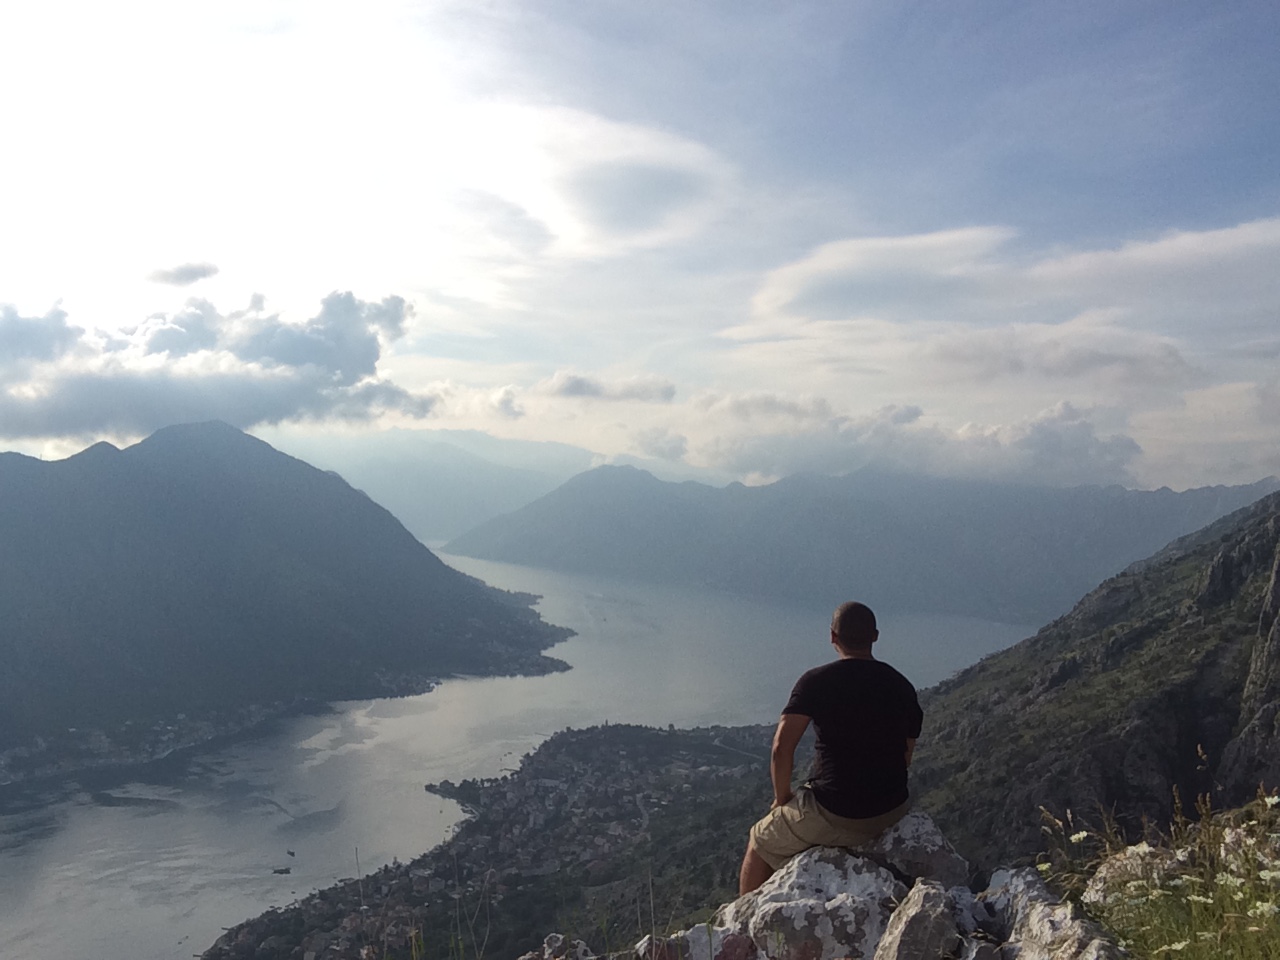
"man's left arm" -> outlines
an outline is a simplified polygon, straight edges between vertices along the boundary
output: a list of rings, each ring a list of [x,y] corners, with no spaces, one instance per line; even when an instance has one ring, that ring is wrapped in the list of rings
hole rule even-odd
[[[773,807],[782,806],[793,797],[791,786],[795,751],[810,722],[810,717],[801,714],[790,713],[782,715],[776,728],[771,749],[770,772],[774,795]]]
[[[911,765],[917,740],[922,732],[923,718],[923,712],[919,704],[915,688],[908,683],[907,687],[910,692],[909,703],[908,722],[905,756],[905,763],[907,767]]]

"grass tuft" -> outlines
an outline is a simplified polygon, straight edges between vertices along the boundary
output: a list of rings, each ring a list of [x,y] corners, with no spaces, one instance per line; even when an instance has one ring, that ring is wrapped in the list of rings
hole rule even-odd
[[[1037,866],[1048,882],[1062,894],[1081,903],[1134,957],[1155,960],[1272,960],[1280,956],[1280,795],[1259,792],[1258,798],[1241,809],[1214,813],[1205,797],[1197,802],[1195,819],[1186,817],[1175,796],[1176,815],[1167,829],[1159,830],[1147,823],[1142,841],[1128,845],[1109,818],[1104,817],[1100,828],[1087,827],[1069,812],[1061,819],[1043,810],[1048,848]]]

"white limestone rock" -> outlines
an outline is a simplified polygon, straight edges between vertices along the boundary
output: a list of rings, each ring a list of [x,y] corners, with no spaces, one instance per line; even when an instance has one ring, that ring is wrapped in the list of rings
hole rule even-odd
[[[1174,852],[1164,848],[1156,848],[1143,841],[1114,854],[1101,863],[1087,883],[1082,899],[1088,905],[1104,905],[1111,898],[1124,891],[1127,884],[1138,882],[1160,884],[1177,863],[1177,858]]]
[[[948,893],[935,881],[919,880],[891,916],[886,930],[875,951],[874,960],[946,960],[953,957],[960,940],[955,921],[955,905]]]
[[[784,957],[788,960],[871,960],[897,904],[907,893],[907,888],[882,866],[835,848],[815,847],[791,859],[760,888],[722,907],[708,924],[702,924],[669,938],[642,940],[635,949],[641,960],[755,960]]]
[[[922,878],[939,881],[944,887],[966,886],[969,879],[970,867],[967,861],[957,853],[929,815],[919,811],[912,811],[870,843],[851,848],[856,854],[867,857],[915,880]]]
[[[720,908],[711,921],[669,937],[647,937],[634,948],[640,960],[941,960],[1120,960],[1126,955],[1072,905],[1055,899],[1034,869],[996,871],[989,889],[976,896],[962,883],[969,869],[926,815],[914,813],[904,827],[872,844],[875,859],[838,848],[813,847],[788,862],[756,891]],[[522,960],[589,960],[550,940],[543,956],[530,956]],[[901,873],[918,878],[910,893],[889,868]]]
[[[580,940],[568,940],[564,935],[557,933],[551,933],[544,938],[544,944],[541,952],[531,951],[521,956],[518,960],[596,960],[595,956],[586,943]]]
[[[1081,916],[1073,904],[1062,902],[1052,895],[1036,871],[1027,867],[1015,870],[1000,869],[993,874],[990,885],[979,897],[992,907],[1002,940],[1002,960],[1104,960],[1121,960],[1126,954],[1094,924]]]

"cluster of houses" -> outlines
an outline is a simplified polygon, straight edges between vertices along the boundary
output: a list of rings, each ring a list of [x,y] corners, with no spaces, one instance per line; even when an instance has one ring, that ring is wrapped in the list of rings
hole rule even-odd
[[[206,960],[270,960],[296,956],[308,960],[341,960],[369,955],[364,949],[373,944],[379,953],[421,950],[421,940],[443,925],[465,940],[468,923],[487,923],[478,913],[531,886],[577,889],[607,874],[613,857],[645,841],[666,808],[703,796],[719,779],[763,776],[768,763],[761,732],[752,728],[711,728],[679,730],[610,725],[556,734],[523,761],[517,772],[500,778],[429,785],[431,791],[459,802],[470,814],[446,843],[409,863],[393,863],[363,878],[347,880],[229,930],[205,955]]]

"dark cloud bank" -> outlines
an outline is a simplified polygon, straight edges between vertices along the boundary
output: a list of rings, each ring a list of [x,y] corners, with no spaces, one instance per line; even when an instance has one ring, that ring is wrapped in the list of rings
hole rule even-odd
[[[93,343],[58,310],[41,317],[23,317],[7,306],[0,313],[0,358],[0,432],[11,438],[104,433],[146,433],[175,422],[220,419],[241,427],[287,420],[320,418],[369,419],[387,410],[426,417],[435,403],[434,397],[414,394],[376,376],[383,342],[400,336],[411,310],[402,298],[392,296],[374,304],[337,291],[324,299],[318,314],[301,325],[283,323],[277,315],[264,313],[262,297],[255,297],[248,310],[223,315],[208,301],[193,299],[179,313],[154,317],[127,338]],[[174,362],[202,351],[211,351],[217,362],[152,366],[136,363],[140,355],[165,355]],[[60,360],[57,365],[33,370],[33,363]]]

